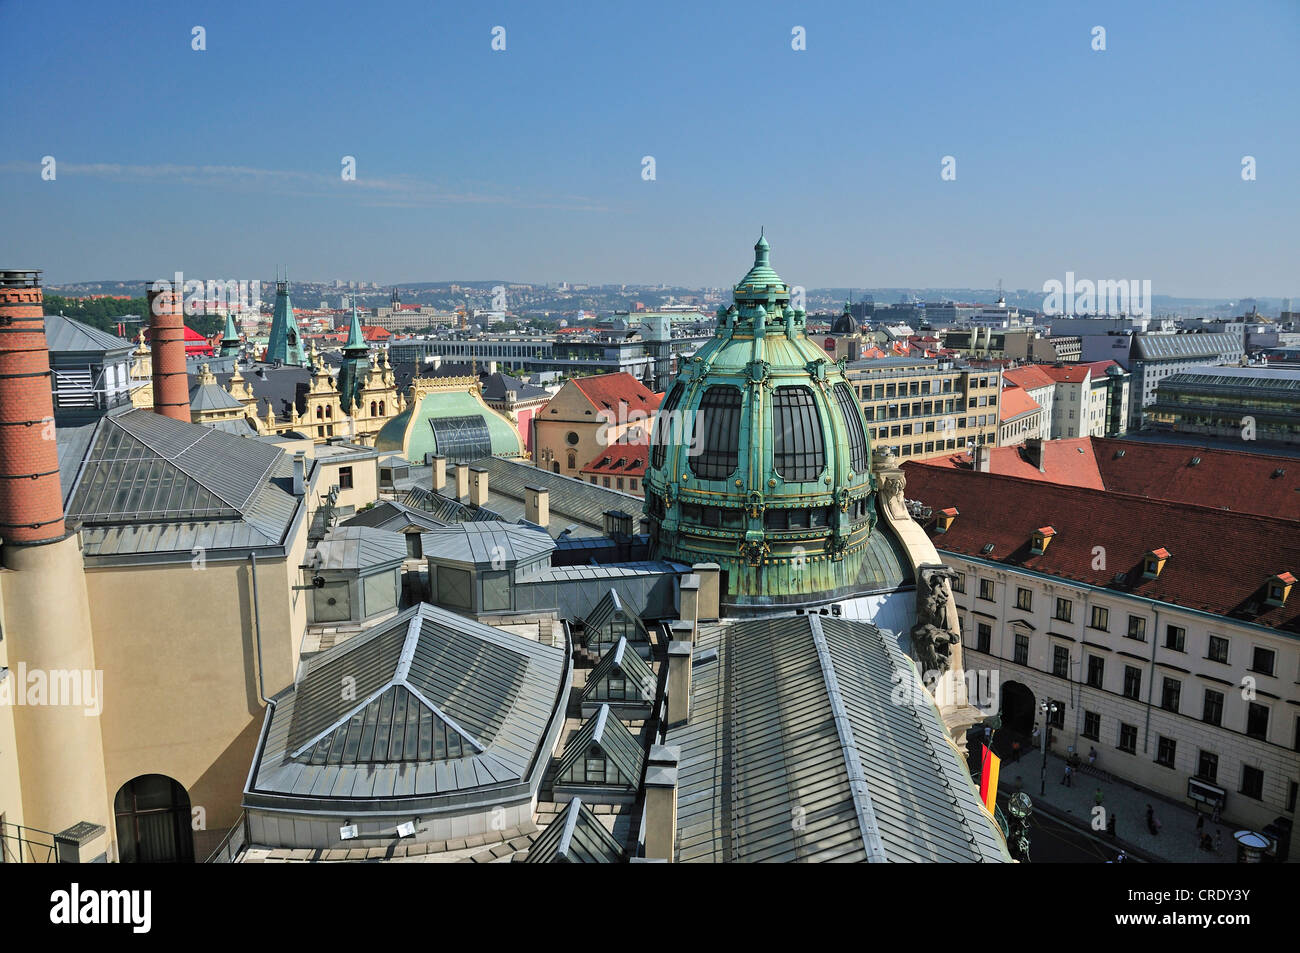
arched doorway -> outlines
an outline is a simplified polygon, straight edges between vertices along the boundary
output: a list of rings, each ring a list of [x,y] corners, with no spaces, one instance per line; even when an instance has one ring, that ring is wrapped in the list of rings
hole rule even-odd
[[[152,774],[136,777],[122,786],[117,793],[114,806],[120,863],[189,863],[194,861],[190,800],[183,786],[167,776]]]

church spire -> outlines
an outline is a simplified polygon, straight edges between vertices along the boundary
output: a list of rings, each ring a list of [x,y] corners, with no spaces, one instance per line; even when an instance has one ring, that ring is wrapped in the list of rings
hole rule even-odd
[[[345,353],[368,350],[362,331],[358,310],[354,304],[352,308],[351,320],[348,337],[343,349]]]

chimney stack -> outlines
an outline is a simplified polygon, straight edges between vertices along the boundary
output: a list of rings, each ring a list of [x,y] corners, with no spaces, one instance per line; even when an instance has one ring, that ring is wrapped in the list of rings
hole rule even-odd
[[[147,292],[149,313],[154,412],[185,423],[191,422],[186,365],[183,314],[183,288],[173,288],[170,282],[163,280],[154,283]]]
[[[305,453],[300,451],[294,454],[293,461],[293,494],[296,496],[302,496],[305,492]]]
[[[676,837],[678,765],[680,757],[680,747],[673,745],[652,745],[647,765],[645,781],[645,830],[644,851],[646,859],[672,862]]]
[[[1037,467],[1040,472],[1045,472],[1044,459],[1044,451],[1043,440],[1040,438],[1027,438],[1024,442],[1025,451],[1029,462],[1033,465]]]
[[[447,480],[447,460],[445,455],[434,455],[431,460],[432,466],[432,489],[434,493],[439,493],[445,488]]]
[[[469,476],[470,480],[470,504],[477,507],[484,507],[488,506],[489,473],[485,468],[470,468]]]
[[[544,528],[548,527],[550,522],[549,505],[549,491],[546,487],[534,486],[525,486],[525,519]]]
[[[455,472],[455,493],[456,499],[461,500],[468,496],[469,492],[469,466],[463,462],[457,465]]]
[[[61,538],[65,533],[64,516],[55,433],[50,365],[44,326],[43,299],[39,271],[0,271],[0,535],[6,542],[31,543]]]
[[[668,698],[668,712],[667,723],[668,727],[686,723],[689,719],[691,688],[691,674],[693,643],[689,641],[671,641],[668,646],[667,651],[669,671],[667,688]]]
[[[990,472],[991,468],[991,462],[989,448],[985,445],[981,444],[974,447],[973,462],[974,464],[973,469],[978,472]]]
[[[679,582],[679,617],[682,621],[691,623],[693,628],[699,618],[699,599],[701,584],[699,576],[692,573],[682,576]]]
[[[716,563],[699,563],[692,566],[692,573],[699,578],[699,587],[697,601],[697,622],[716,621],[720,615],[720,566]]]

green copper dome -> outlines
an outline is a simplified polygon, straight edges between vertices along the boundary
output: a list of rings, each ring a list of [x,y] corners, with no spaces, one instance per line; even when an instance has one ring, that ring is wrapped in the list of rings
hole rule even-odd
[[[875,521],[869,442],[860,406],[840,364],[827,361],[826,353],[807,339],[804,311],[791,308],[789,289],[770,265],[768,242],[760,236],[753,267],[734,288],[734,305],[719,313],[716,335],[684,363],[656,418],[645,487],[656,557],[688,563],[717,562],[725,579],[722,601],[734,611],[750,606],[817,604],[857,592]]]

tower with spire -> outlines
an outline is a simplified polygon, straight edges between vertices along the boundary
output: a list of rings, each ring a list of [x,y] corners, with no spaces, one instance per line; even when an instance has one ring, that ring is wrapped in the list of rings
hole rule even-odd
[[[266,362],[271,363],[279,362],[286,365],[299,366],[306,366],[308,361],[300,330],[295,319],[290,299],[286,272],[285,279],[280,279],[277,274],[276,286],[277,292],[266,355]]]
[[[228,312],[226,318],[226,326],[221,341],[219,355],[223,357],[237,357],[240,350],[240,336],[234,321],[233,314]]]
[[[355,416],[361,404],[361,396],[366,384],[367,376],[370,369],[369,349],[363,337],[358,310],[354,304],[352,311],[348,337],[343,349],[343,360],[337,378],[337,383],[342,411],[346,415]]]

